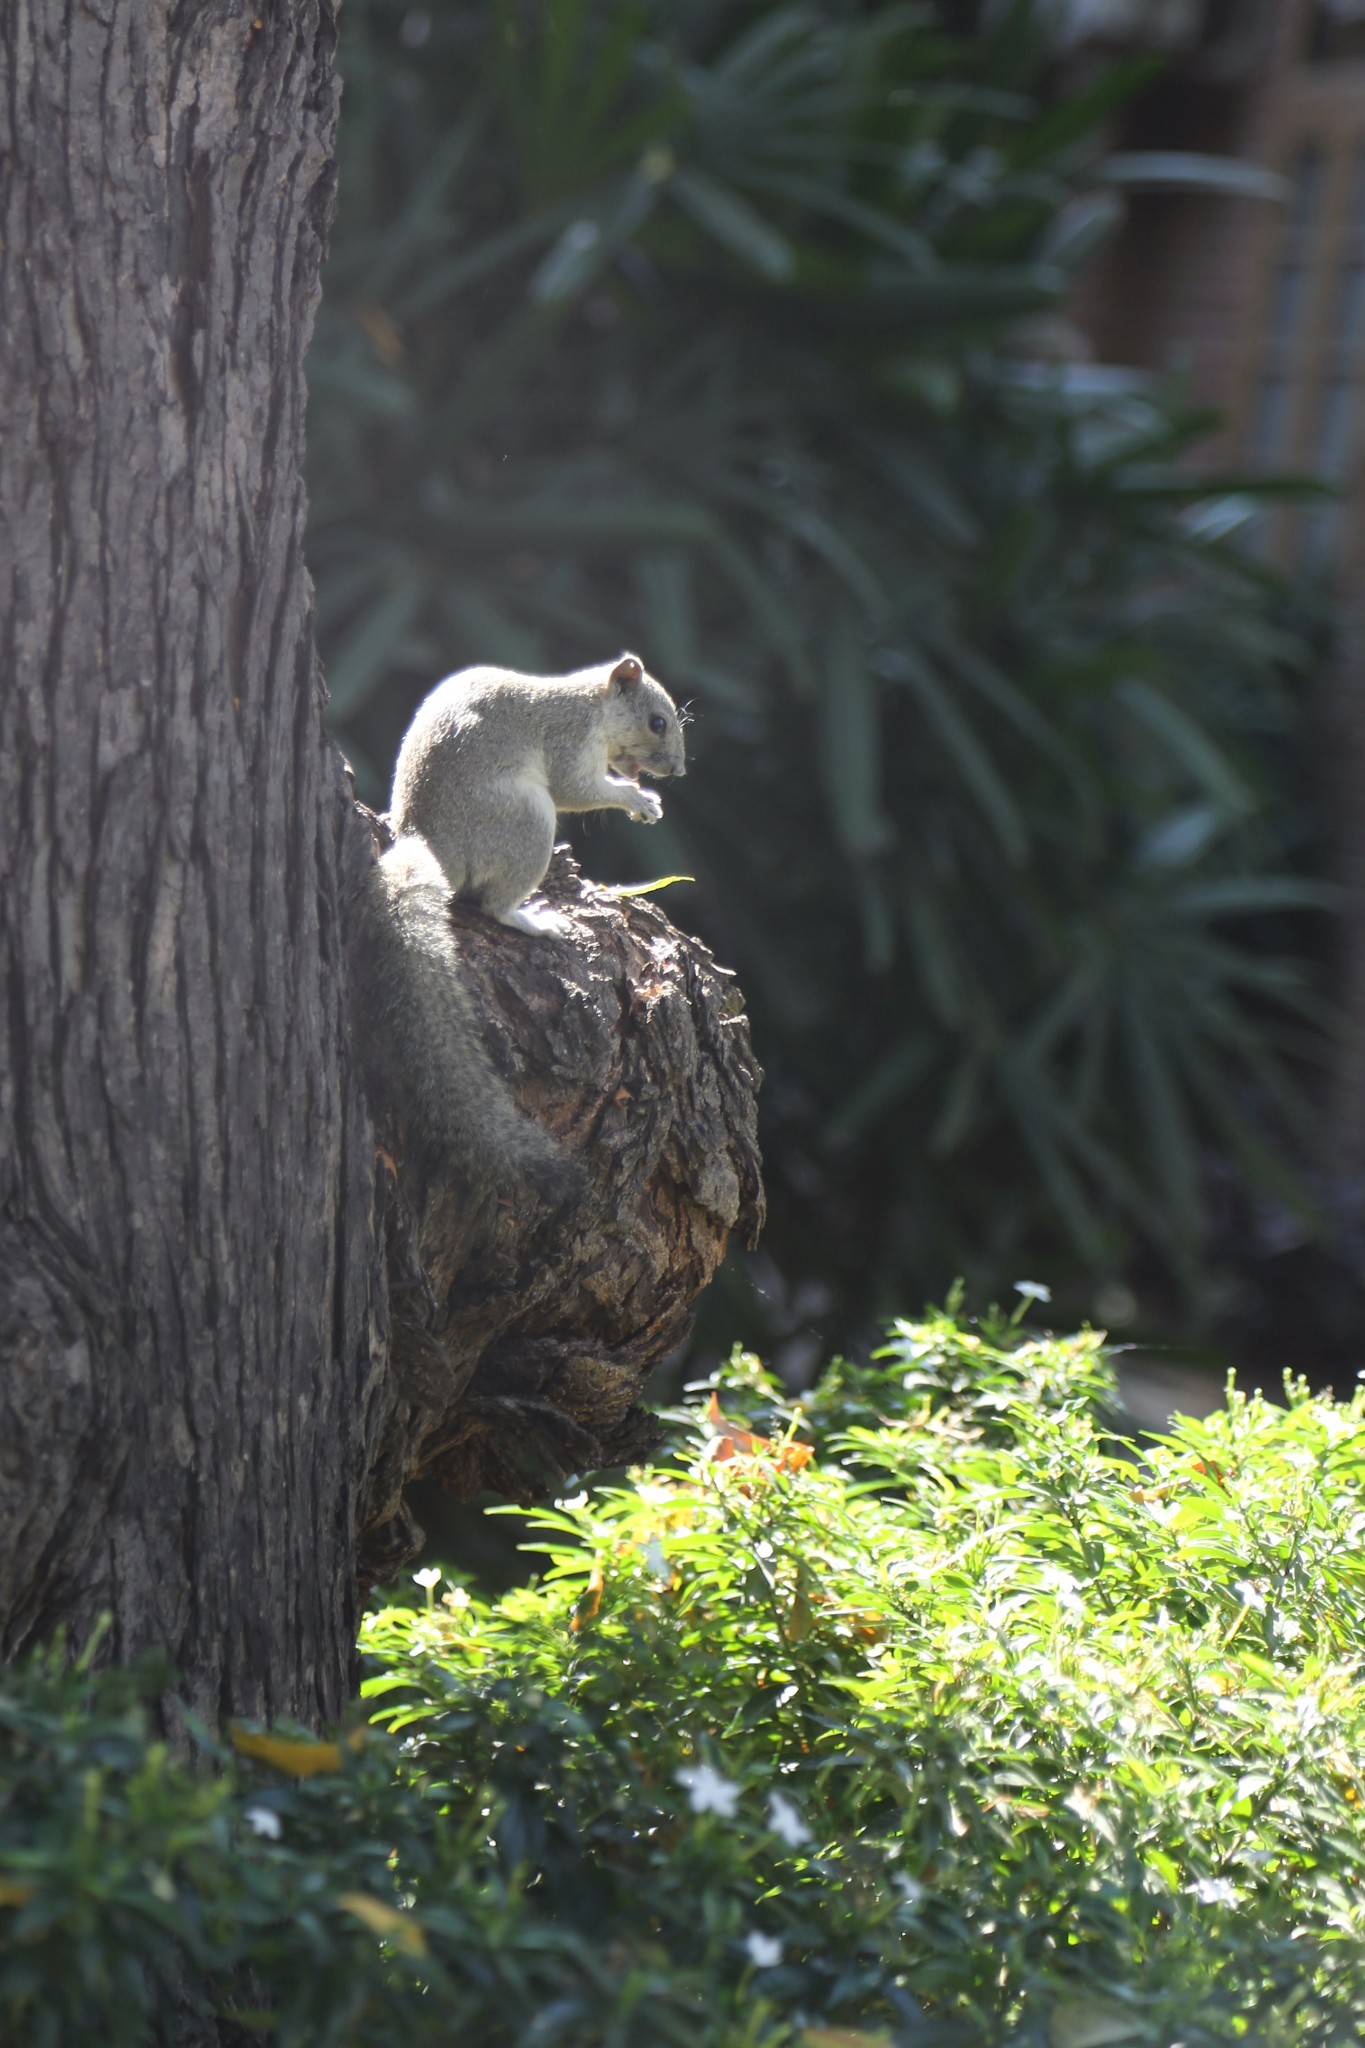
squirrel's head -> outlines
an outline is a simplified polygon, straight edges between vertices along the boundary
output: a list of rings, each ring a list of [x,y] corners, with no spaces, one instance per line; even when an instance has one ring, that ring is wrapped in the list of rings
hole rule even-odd
[[[609,670],[606,683],[606,728],[609,763],[613,770],[633,781],[642,772],[653,777],[682,776],[685,772],[684,742],[678,710],[664,688],[648,675],[638,657],[625,652]]]

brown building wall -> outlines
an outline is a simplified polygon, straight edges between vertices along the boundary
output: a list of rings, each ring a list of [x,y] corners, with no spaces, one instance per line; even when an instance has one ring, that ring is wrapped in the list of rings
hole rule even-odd
[[[1335,1174],[1346,1228],[1349,1213],[1365,1229],[1365,25],[1312,0],[1268,0],[1262,47],[1238,77],[1200,76],[1198,64],[1175,68],[1134,106],[1113,147],[1122,150],[1183,150],[1230,157],[1288,176],[1284,202],[1173,192],[1133,192],[1122,230],[1079,290],[1075,314],[1099,360],[1189,374],[1191,396],[1224,412],[1228,430],[1205,450],[1208,463],[1323,476],[1342,492],[1336,506],[1272,515],[1262,533],[1275,560],[1322,574],[1340,600],[1341,652],[1318,706],[1320,789],[1345,898],[1337,987],[1342,1025],[1322,1163]]]
[[[1237,408],[1267,234],[1267,214],[1277,210],[1270,200],[1168,190],[1130,190],[1123,229],[1083,284],[1076,312],[1099,360],[1188,375],[1192,397],[1230,413]],[[1282,83],[1307,35],[1307,10],[1302,0],[1270,0],[1263,34],[1247,53],[1244,69],[1230,77],[1201,72],[1197,64],[1175,69],[1140,98],[1114,139],[1114,148],[1129,151],[1186,151],[1273,167]]]

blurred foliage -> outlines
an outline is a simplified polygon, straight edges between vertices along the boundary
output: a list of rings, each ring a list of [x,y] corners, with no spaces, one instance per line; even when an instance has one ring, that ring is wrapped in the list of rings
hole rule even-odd
[[[423,1571],[417,1604],[376,1611],[362,1636],[372,1726],[363,1742],[238,1731],[210,1776],[150,1737],[146,1705],[166,1674],[63,1672],[59,1654],[0,1674],[0,2036],[17,2048],[130,2048],[178,2039],[176,2011],[229,2012],[282,2048],[394,2048],[460,2041],[514,2048],[1080,2048],[1122,2043],[1328,2048],[1365,2033],[1365,1511],[1365,1393],[1339,1406],[1290,1385],[1287,1408],[1237,1396],[1207,1423],[1179,1423],[1144,1454],[1104,1433],[1114,1380],[1096,1336],[1040,1337],[995,1314],[978,1324],[951,1313],[898,1324],[872,1368],[831,1367],[803,1408],[749,1355],[737,1352],[707,1401],[678,1416],[679,1454],[623,1486],[521,1518],[549,1566],[543,1583],[488,1601]]]
[[[335,721],[372,797],[411,709],[436,677],[476,660],[556,672],[633,647],[694,711],[691,772],[652,839],[597,825],[588,860],[599,876],[681,870],[699,886],[672,908],[740,970],[770,1083],[764,1101],[773,1293],[800,1274],[812,1304],[839,1298],[844,1328],[963,1271],[987,1290],[1024,1269],[1102,1281],[1145,1259],[1197,1302],[1209,1235],[1209,1170],[1312,1221],[1289,1162],[1304,1143],[1303,1075],[1319,1044],[1315,1010],[1294,956],[1324,892],[1311,879],[1294,782],[1314,640],[1281,587],[1233,542],[1256,502],[1238,479],[1192,476],[1188,456],[1212,425],[1171,393],[1068,364],[1068,276],[1117,218],[1098,142],[1105,117],[1151,75],[1136,63],[1049,98],[1048,41],[1023,0],[972,36],[946,34],[931,7],[589,0],[417,5],[350,0],[344,13],[341,207],[310,371],[311,555]]]

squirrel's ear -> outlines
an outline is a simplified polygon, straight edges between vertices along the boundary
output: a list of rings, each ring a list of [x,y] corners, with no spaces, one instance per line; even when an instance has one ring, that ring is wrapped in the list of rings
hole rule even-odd
[[[637,688],[643,678],[643,668],[638,658],[630,654],[624,654],[613,668],[609,681],[620,693],[625,694]]]

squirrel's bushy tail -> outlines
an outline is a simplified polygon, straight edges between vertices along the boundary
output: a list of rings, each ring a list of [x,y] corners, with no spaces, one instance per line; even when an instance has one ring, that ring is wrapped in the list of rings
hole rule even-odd
[[[406,833],[373,865],[364,909],[363,986],[358,992],[368,1075],[374,1089],[402,1123],[407,1150],[423,1170],[463,1171],[484,1184],[509,1192],[530,1185],[542,1198],[560,1199],[571,1190],[575,1170],[571,1158],[544,1130],[520,1113],[482,1042],[477,1011],[467,988],[449,916],[451,894],[442,868],[424,838]]]

